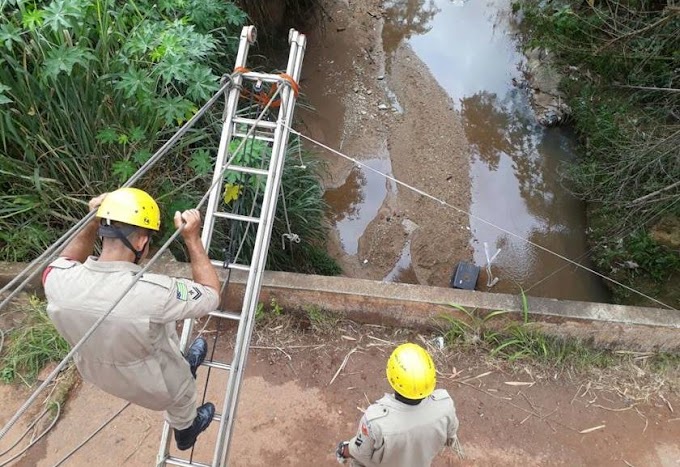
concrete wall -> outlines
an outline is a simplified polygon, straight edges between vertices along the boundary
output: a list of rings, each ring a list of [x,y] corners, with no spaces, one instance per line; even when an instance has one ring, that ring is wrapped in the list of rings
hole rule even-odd
[[[290,309],[303,309],[310,306],[316,306],[345,315],[349,319],[366,323],[423,328],[434,328],[442,314],[465,318],[464,313],[448,305],[454,303],[470,310],[477,309],[482,313],[497,310],[509,311],[508,318],[519,320],[522,315],[522,301],[520,296],[405,284],[398,284],[341,277],[328,277],[279,272],[265,272],[260,301],[268,304],[273,297],[282,307]],[[680,312],[659,309],[528,297],[528,305],[531,320],[547,334],[584,339],[602,347],[646,351],[680,351]],[[240,311],[246,275],[235,270],[231,275],[227,302],[229,310]],[[180,277],[191,277],[190,266],[167,258],[153,267],[152,271]],[[23,269],[24,264],[0,263],[0,285],[4,285]],[[35,290],[40,290],[39,277],[32,284]],[[222,270],[222,280],[227,276]],[[500,321],[492,320],[498,325]]]

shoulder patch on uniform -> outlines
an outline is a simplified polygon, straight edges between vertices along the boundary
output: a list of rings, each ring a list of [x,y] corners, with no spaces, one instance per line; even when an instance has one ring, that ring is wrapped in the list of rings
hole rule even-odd
[[[195,301],[200,299],[201,298],[203,294],[198,286],[193,286],[189,289],[188,293],[191,298]]]
[[[186,284],[180,281],[176,281],[176,296],[177,300],[186,301],[187,301],[189,296],[189,292],[187,287]]]
[[[430,397],[434,400],[440,400],[451,399],[450,395],[447,390],[443,389],[436,389],[431,395]]]

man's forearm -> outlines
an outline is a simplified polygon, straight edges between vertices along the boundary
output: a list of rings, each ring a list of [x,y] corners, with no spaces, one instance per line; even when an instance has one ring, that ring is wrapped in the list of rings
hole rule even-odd
[[[97,236],[98,222],[92,221],[69,242],[65,248],[60,254],[61,257],[66,257],[70,259],[78,261],[82,263],[93,253],[95,243]]]
[[[218,276],[214,268],[210,262],[210,260],[199,238],[188,240],[185,239],[185,243],[189,254],[192,271],[192,277],[195,282],[213,289],[218,293],[220,289],[220,285]]]

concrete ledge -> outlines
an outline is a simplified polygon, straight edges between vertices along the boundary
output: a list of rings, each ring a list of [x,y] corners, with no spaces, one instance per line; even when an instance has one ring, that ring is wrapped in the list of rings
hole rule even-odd
[[[507,310],[511,319],[521,319],[522,309],[521,296],[498,294],[405,284],[398,284],[341,277],[330,277],[266,271],[259,300],[268,304],[273,297],[283,308],[298,309],[314,306],[340,313],[357,322],[423,328],[436,326],[437,318],[444,314],[464,318],[465,314],[448,305],[454,303],[470,310],[477,308],[480,312]],[[680,351],[680,313],[671,310],[529,297],[528,304],[531,318],[544,332],[554,335],[583,339],[601,347],[646,351]],[[243,272],[233,271],[227,296],[228,307],[235,311],[240,310],[246,277]],[[179,277],[191,277],[190,265],[166,259],[153,267],[152,271]],[[0,263],[0,285],[4,285],[23,269],[25,265],[13,263]],[[40,289],[39,276],[32,284],[34,288]],[[227,277],[221,270],[222,281]]]

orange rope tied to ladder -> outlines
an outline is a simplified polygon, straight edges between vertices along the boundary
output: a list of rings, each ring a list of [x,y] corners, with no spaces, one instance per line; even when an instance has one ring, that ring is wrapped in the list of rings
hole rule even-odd
[[[241,95],[244,97],[250,97],[254,99],[263,106],[269,105],[272,108],[278,108],[281,104],[281,97],[271,102],[272,98],[276,95],[278,87],[278,83],[273,83],[268,94],[263,91],[256,93],[246,89],[242,90]],[[279,76],[284,80],[288,82],[296,98],[298,97],[300,88],[298,83],[289,75],[285,73],[280,73]],[[250,70],[244,67],[236,67],[233,73],[248,73]]]

